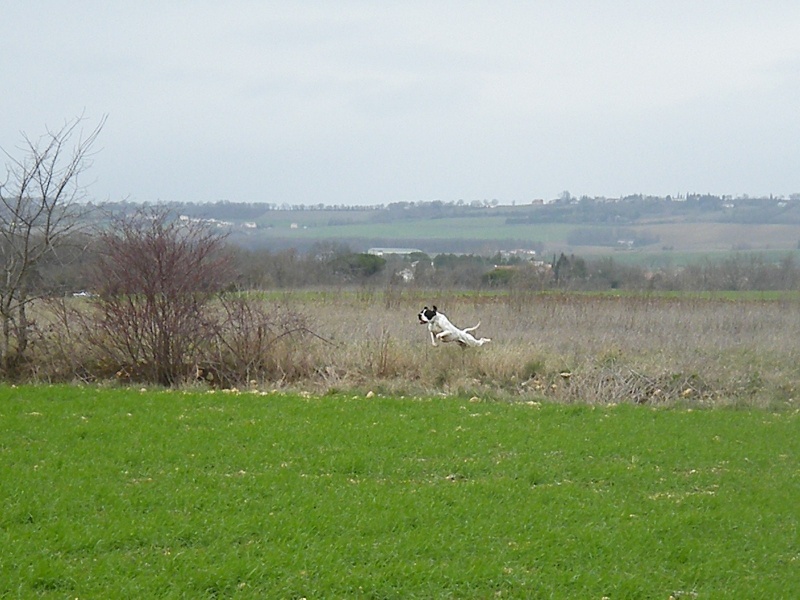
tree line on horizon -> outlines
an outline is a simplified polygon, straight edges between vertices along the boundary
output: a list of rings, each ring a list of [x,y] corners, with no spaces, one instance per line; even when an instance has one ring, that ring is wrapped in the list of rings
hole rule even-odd
[[[565,191],[559,198],[546,202],[542,200],[505,204],[496,200],[438,200],[400,201],[362,205],[255,202],[222,200],[211,202],[176,201],[155,203],[123,201],[102,203],[96,207],[115,213],[127,213],[135,211],[141,206],[164,205],[176,212],[195,218],[212,218],[236,221],[253,221],[275,212],[372,212],[371,219],[378,222],[406,219],[483,216],[488,208],[496,215],[507,216],[509,224],[532,222],[631,223],[642,218],[677,216],[707,220],[711,217],[717,222],[790,223],[800,222],[800,192],[784,196],[765,196],[759,197],[688,193],[676,196],[658,196],[634,194],[614,198],[581,196],[576,198]]]

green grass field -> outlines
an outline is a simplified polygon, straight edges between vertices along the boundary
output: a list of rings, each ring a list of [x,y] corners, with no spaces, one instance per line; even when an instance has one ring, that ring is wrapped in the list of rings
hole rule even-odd
[[[800,416],[797,411],[656,409],[627,405],[600,407],[528,403],[498,403],[452,398],[429,399],[150,391],[41,386],[0,389],[0,598],[731,598],[794,598],[800,586],[800,531]]]

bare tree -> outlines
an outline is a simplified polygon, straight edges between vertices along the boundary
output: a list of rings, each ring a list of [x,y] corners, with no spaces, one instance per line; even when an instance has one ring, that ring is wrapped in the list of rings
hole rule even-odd
[[[28,344],[29,327],[28,306],[36,298],[31,286],[38,267],[44,260],[54,258],[60,246],[82,223],[79,213],[87,208],[80,202],[86,198],[86,188],[79,178],[91,165],[94,145],[105,123],[105,117],[85,136],[81,126],[84,119],[80,117],[66,123],[60,130],[49,130],[36,140],[22,133],[22,143],[17,149],[23,154],[19,159],[3,149],[7,159],[5,180],[0,185],[0,319],[3,328],[0,337],[0,361],[7,372],[24,357]]]
[[[99,311],[96,332],[91,340],[105,351],[108,357],[131,370],[134,376],[164,385],[174,385],[187,375],[198,349],[214,332],[206,308],[209,301],[230,279],[229,260],[223,251],[224,238],[199,221],[178,221],[166,207],[142,207],[137,213],[119,218],[112,229],[102,234],[98,259],[95,270],[96,305]]]

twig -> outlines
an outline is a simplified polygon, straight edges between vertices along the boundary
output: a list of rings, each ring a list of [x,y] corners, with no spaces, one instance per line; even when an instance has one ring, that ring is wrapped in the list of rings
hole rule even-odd
[[[291,330],[286,331],[282,333],[276,337],[272,339],[271,344],[286,336],[295,333],[299,332],[303,332],[311,335],[326,343],[336,347],[340,346],[340,345],[320,335],[304,326],[300,326]]]

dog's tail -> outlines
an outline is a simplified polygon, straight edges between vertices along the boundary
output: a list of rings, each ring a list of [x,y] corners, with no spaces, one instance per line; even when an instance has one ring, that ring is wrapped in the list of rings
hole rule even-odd
[[[469,332],[467,333],[474,331],[479,327],[481,323],[479,322],[478,324],[473,327],[467,328],[464,329],[464,332]]]

